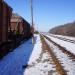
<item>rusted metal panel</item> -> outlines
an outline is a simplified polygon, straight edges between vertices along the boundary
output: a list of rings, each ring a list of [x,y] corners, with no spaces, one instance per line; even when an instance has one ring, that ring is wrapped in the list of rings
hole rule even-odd
[[[3,26],[2,17],[2,13],[3,15],[2,8],[3,10],[2,6],[3,4],[1,0],[0,3],[0,45],[2,41],[2,24]]]
[[[12,15],[11,22],[11,30],[19,31],[18,32],[18,33],[22,34],[23,28],[23,21],[22,17],[17,14],[13,13]]]
[[[23,37],[29,37],[31,32],[30,29],[30,24],[20,16],[16,14],[12,14],[11,23],[11,30],[13,30],[17,31],[21,34],[23,34]]]
[[[3,0],[1,3],[0,1],[0,42],[4,42],[7,41],[8,37],[8,27],[10,24],[10,18],[12,10],[12,8],[11,7],[7,5],[7,2],[6,4]]]
[[[2,33],[2,40],[3,42],[7,41],[8,29],[8,12],[7,14],[8,9],[6,8],[8,8],[6,3],[4,1],[3,6],[3,20]]]

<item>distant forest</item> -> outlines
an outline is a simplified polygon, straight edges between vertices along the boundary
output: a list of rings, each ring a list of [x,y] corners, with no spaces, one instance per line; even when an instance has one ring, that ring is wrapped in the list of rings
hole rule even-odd
[[[55,27],[49,30],[50,33],[55,34],[63,35],[70,36],[74,36],[75,38],[75,21],[71,23],[69,23]]]

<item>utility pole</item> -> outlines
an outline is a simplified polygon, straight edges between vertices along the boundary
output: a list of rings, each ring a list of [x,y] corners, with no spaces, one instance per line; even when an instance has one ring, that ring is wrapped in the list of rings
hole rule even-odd
[[[30,0],[30,4],[31,14],[31,26],[32,38],[32,42],[34,45],[34,29],[33,18],[33,0]]]

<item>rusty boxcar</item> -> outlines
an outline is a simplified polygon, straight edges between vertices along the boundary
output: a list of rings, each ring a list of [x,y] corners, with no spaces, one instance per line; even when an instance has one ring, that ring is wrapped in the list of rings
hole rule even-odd
[[[5,2],[0,0],[0,57],[4,56],[8,51],[9,46],[8,48],[7,44],[8,46],[8,26],[10,26],[10,21],[12,10],[12,8]]]
[[[17,14],[13,13],[12,15],[11,22],[11,30],[15,32],[16,33],[17,31],[17,34],[22,34],[23,36],[23,37],[27,38],[31,36],[30,33],[31,35],[30,28],[30,24],[23,18]]]
[[[8,4],[3,1],[1,2],[0,3],[0,11],[1,9],[0,14],[0,43],[3,43],[8,41],[8,26],[10,26],[10,21],[12,10],[12,9]]]

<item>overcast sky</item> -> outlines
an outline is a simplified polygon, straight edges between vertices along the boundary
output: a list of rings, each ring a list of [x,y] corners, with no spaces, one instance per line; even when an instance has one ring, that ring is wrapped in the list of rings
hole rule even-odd
[[[34,14],[34,20],[35,28],[37,29],[38,27],[38,30],[43,31],[48,31],[49,29],[58,25],[61,25],[69,22],[73,22],[75,19],[75,0],[33,0]],[[13,11],[17,13],[27,20],[30,24],[31,21],[30,10],[30,7],[29,0],[5,0],[13,9]]]

